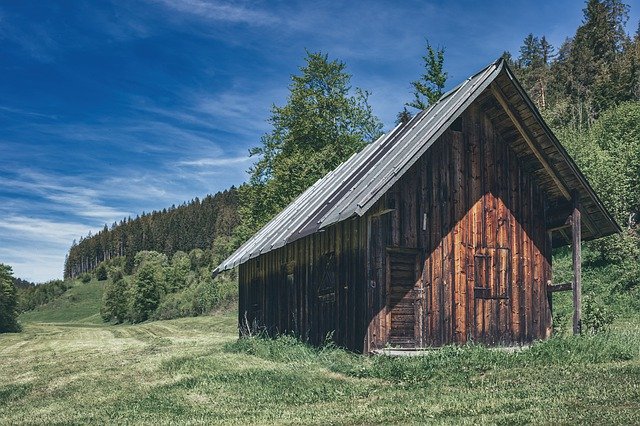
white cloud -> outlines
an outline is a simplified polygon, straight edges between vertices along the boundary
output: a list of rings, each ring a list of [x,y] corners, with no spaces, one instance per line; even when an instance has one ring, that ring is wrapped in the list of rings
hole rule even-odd
[[[6,191],[19,191],[24,195],[47,200],[49,209],[67,213],[71,215],[107,221],[113,218],[126,216],[129,212],[106,205],[100,201],[101,195],[97,190],[90,187],[97,183],[83,182],[77,178],[61,177],[23,169],[16,178],[0,177],[0,183]]]
[[[221,167],[227,167],[231,166],[235,167],[239,164],[247,163],[253,160],[252,158],[248,156],[237,157],[223,158],[218,157],[214,158],[203,158],[195,160],[187,160],[178,162],[178,166],[210,167],[210,166]]]
[[[72,241],[82,235],[86,235],[92,227],[77,223],[14,215],[6,217],[0,223],[0,262],[12,265],[15,276],[33,281],[40,282],[62,277],[64,256]]]
[[[59,244],[70,245],[71,241],[81,235],[87,234],[91,229],[89,226],[77,223],[53,221],[41,218],[18,216],[10,216],[4,218],[0,225],[0,230],[10,231],[15,237],[15,239],[21,239],[37,241],[42,244],[46,244],[50,243]]]
[[[183,13],[204,20],[216,22],[221,22],[240,23],[252,25],[272,25],[280,22],[280,19],[276,16],[263,10],[245,7],[236,3],[228,3],[211,0],[206,1],[200,0],[161,0],[158,2],[175,12]]]

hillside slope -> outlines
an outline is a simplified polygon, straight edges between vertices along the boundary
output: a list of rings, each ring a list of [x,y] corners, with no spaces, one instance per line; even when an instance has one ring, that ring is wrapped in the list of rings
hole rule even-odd
[[[101,324],[102,320],[99,314],[103,291],[106,281],[100,282],[93,280],[86,284],[77,280],[73,287],[59,297],[48,303],[26,312],[20,315],[19,320],[22,323],[42,322],[49,323]]]

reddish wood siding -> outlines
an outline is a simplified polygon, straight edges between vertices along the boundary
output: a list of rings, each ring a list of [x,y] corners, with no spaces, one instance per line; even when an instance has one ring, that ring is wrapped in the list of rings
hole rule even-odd
[[[550,332],[550,317],[545,284],[550,277],[551,249],[545,227],[545,200],[537,185],[520,166],[521,162],[510,148],[495,132],[491,121],[473,105],[463,115],[463,132],[447,131],[411,170],[400,179],[388,193],[387,205],[397,208],[389,217],[392,223],[381,226],[391,235],[376,237],[382,242],[389,240],[396,246],[422,249],[424,256],[422,279],[416,285],[416,290],[422,290],[423,320],[423,341],[428,345],[441,345],[472,340],[490,344],[520,342],[547,337]],[[372,333],[371,349],[383,347],[387,342],[382,333]],[[371,222],[377,234],[381,219]],[[378,329],[376,316],[369,328]],[[427,215],[426,230],[422,230],[424,214]],[[375,241],[373,248],[377,252],[381,243]],[[373,262],[382,265],[384,261],[374,257]],[[486,282],[478,284],[479,273]],[[374,311],[379,308],[377,304],[369,307]],[[487,291],[478,289],[486,285]]]
[[[495,131],[492,122],[474,104],[462,115],[462,132],[448,130],[382,198],[364,217],[346,220],[240,265],[239,326],[262,329],[271,334],[291,332],[319,345],[330,334],[338,344],[353,350],[366,352],[386,346],[390,339],[398,342],[411,333],[415,334],[415,345],[441,345],[472,340],[491,344],[529,341],[549,336],[551,319],[545,285],[551,274],[551,243],[545,228],[545,199],[538,185],[522,166],[523,162]],[[396,285],[389,281],[403,275],[396,266],[390,268],[390,249],[412,249],[419,259],[414,286]],[[410,302],[413,306],[414,328],[403,323],[410,317]],[[390,331],[393,324],[403,324],[404,331]],[[397,294],[405,287],[407,295]]]

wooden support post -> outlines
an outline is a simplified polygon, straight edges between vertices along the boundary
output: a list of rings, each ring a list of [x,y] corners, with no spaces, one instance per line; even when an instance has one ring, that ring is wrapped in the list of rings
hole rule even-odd
[[[572,231],[572,247],[573,279],[573,303],[574,307],[573,324],[573,330],[574,334],[580,334],[581,330],[581,213],[579,209],[579,194],[575,192],[573,194],[573,211],[571,219]]]

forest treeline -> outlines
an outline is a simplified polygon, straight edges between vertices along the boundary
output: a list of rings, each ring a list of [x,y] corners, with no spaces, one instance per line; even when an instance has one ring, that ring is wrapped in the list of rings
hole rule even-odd
[[[133,273],[135,255],[142,251],[156,251],[170,257],[179,251],[189,252],[193,249],[215,249],[220,252],[227,250],[233,231],[239,223],[238,204],[238,189],[233,186],[227,190],[212,195],[208,195],[201,200],[197,198],[179,206],[143,214],[133,219],[129,217],[105,227],[96,234],[81,238],[78,244],[74,241],[65,260],[64,271],[64,278],[73,278],[94,270],[104,261],[119,257],[124,259],[124,274]]]
[[[368,102],[369,91],[351,87],[345,63],[322,54],[308,52],[304,64],[291,79],[288,98],[283,106],[273,106],[269,122],[273,127],[249,153],[256,158],[247,184],[181,206],[124,220],[83,239],[72,246],[65,264],[65,277],[77,277],[88,272],[112,276],[105,294],[103,318],[115,321],[141,321],[146,319],[196,314],[205,309],[196,302],[199,295],[216,299],[204,291],[212,286],[207,275],[218,261],[252,235],[306,188],[382,133],[382,126]],[[544,35],[528,34],[518,52],[504,52],[503,56],[562,143],[573,157],[624,230],[623,234],[590,243],[585,253],[585,263],[612,265],[615,270],[616,288],[621,291],[640,293],[640,240],[638,225],[640,218],[640,31],[630,35],[625,31],[630,7],[619,0],[588,0],[585,4],[583,21],[574,34],[559,46],[552,46]],[[428,41],[422,61],[424,71],[417,80],[411,82],[406,104],[398,114],[398,121],[406,121],[421,108],[427,108],[441,97],[447,78],[445,48],[433,48]],[[192,249],[200,250],[207,255],[197,261]]]

